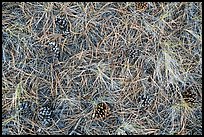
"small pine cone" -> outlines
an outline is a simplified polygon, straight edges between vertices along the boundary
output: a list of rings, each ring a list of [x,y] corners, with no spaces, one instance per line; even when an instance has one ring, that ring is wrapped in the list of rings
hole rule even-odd
[[[134,64],[136,60],[137,60],[140,55],[140,53],[139,49],[133,47],[131,48],[130,48],[128,52],[129,53],[128,56],[129,54],[129,58],[131,65],[133,63]]]
[[[61,30],[66,30],[67,28],[67,22],[64,17],[57,17],[55,21],[57,25],[58,25]]]
[[[142,11],[146,10],[148,6],[147,2],[136,2],[135,5],[136,6],[136,10],[141,11]]]
[[[52,50],[53,54],[54,52],[54,57],[59,58],[60,51],[59,46],[55,43],[57,42],[49,42],[48,45],[51,46]]]
[[[96,109],[95,107],[94,112],[92,117],[95,118],[104,119],[108,116],[110,115],[110,108],[109,104],[106,103],[106,102],[102,102],[98,104],[97,103]]]
[[[45,107],[41,107],[39,111],[39,116],[42,117],[50,117],[52,113],[51,108],[47,106],[43,106]]]
[[[194,106],[197,102],[197,95],[191,91],[190,87],[189,89],[185,90],[182,94],[184,101],[190,105],[188,106]]]
[[[51,119],[52,115],[52,111],[51,107],[45,106],[41,107],[39,110],[38,117],[41,122],[42,125],[45,126],[50,126],[52,123],[52,117]]]
[[[60,49],[59,48],[56,44],[52,49],[54,53],[54,56],[57,58],[59,58]]]

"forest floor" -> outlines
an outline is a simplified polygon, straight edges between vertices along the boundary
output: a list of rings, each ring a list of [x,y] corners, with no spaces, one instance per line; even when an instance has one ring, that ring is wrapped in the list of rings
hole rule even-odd
[[[136,135],[140,134],[147,135],[202,135],[202,2],[114,2],[33,2],[2,2],[2,134],[21,135],[51,134],[80,135],[109,135]]]

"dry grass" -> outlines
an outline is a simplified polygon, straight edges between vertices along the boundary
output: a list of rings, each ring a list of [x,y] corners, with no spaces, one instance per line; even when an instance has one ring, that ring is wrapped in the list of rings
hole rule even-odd
[[[202,3],[196,2],[167,3],[161,2],[148,2],[146,8],[132,2],[117,3],[87,2],[68,2],[64,3],[50,2],[2,2],[2,134],[66,134],[71,135],[92,134],[122,134],[127,135],[134,134],[152,134],[156,135],[167,134],[178,134],[187,135],[202,134],[202,54]],[[92,118],[93,111],[99,102],[107,102],[111,109],[111,115],[103,119]],[[65,27],[58,22],[62,17],[65,22]]]

